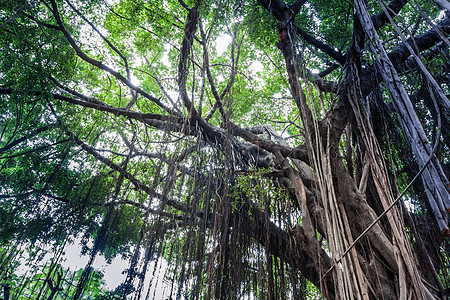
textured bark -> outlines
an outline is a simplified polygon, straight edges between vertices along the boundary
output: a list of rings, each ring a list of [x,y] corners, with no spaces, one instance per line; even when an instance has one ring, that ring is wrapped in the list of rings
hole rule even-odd
[[[427,194],[429,203],[432,208],[441,231],[445,235],[450,236],[450,232],[448,226],[447,209],[450,209],[450,205],[449,182],[438,159],[434,154],[430,143],[416,115],[412,104],[405,90],[390,58],[385,51],[375,31],[373,24],[366,13],[366,16],[363,11],[358,14],[366,34],[371,43],[368,45],[373,48],[373,52],[379,51],[381,58],[376,61],[380,66],[379,70],[390,93],[401,124],[414,153],[418,160],[420,168],[425,168],[422,174],[422,178]],[[409,50],[405,50],[405,53],[410,53]],[[406,44],[403,45],[407,49]]]

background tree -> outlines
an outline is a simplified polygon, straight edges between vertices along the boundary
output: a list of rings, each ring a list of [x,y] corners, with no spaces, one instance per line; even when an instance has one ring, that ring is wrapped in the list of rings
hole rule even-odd
[[[125,279],[114,295],[131,299],[152,298],[150,284],[156,276],[157,265],[165,261],[164,276],[170,283],[170,298],[239,299],[243,298],[294,299],[311,297],[312,285],[327,299],[445,299],[449,286],[448,262],[449,164],[449,55],[450,9],[445,1],[322,1],[318,0],[196,1],[13,0],[1,3],[0,26],[0,121],[0,211],[1,281],[5,283],[16,265],[30,261],[49,251],[54,254],[50,268],[35,271],[9,292],[16,298],[27,297],[27,283],[34,278],[48,298],[66,294],[75,299],[88,297],[101,279],[93,268],[98,254],[110,260],[120,254],[129,261]],[[90,254],[89,262],[70,287],[62,285],[63,272],[51,269],[63,262],[66,243],[81,240],[80,253]],[[16,254],[26,249],[34,249],[34,255],[22,258]],[[224,52],[218,45],[225,38],[230,42]],[[100,291],[97,297],[114,297]]]

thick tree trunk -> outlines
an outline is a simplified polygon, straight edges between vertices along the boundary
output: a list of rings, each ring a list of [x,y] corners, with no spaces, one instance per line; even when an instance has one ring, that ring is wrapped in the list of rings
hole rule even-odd
[[[363,121],[358,124],[363,134],[369,156],[369,163],[379,199],[387,213],[389,222],[388,233],[377,223],[378,219],[376,213],[368,204],[359,187],[366,186],[366,182],[357,182],[348,173],[339,155],[338,138],[331,140],[329,127],[326,135],[319,135],[324,132],[314,120],[307,103],[307,99],[299,81],[299,64],[292,42],[295,33],[289,25],[279,24],[279,47],[284,55],[292,94],[301,115],[306,134],[306,146],[309,163],[317,173],[315,180],[320,193],[313,196],[321,202],[317,206],[322,207],[321,214],[310,212],[311,206],[308,210],[307,192],[301,177],[279,152],[276,156],[285,175],[289,180],[303,215],[301,230],[296,231],[302,233],[295,237],[303,244],[304,251],[313,257],[320,247],[317,243],[316,228],[326,228],[322,233],[327,240],[334,258],[332,267],[323,272],[323,263],[313,260],[318,274],[333,276],[333,293],[329,293],[329,289],[321,288],[323,295],[332,298],[355,298],[369,299],[369,289],[371,297],[390,299],[404,298],[409,295],[417,299],[429,297],[430,293],[421,282],[408,240],[404,234],[400,215],[396,209],[389,206],[394,200],[383,159],[369,124]],[[358,81],[354,75],[357,69],[348,68],[347,96],[352,104],[358,120],[367,120],[364,112],[359,111],[359,102],[361,91],[359,87],[354,88]],[[365,240],[357,250],[353,248],[354,242],[364,232]],[[367,182],[367,174],[361,179]],[[336,267],[337,264],[343,264],[343,268]],[[370,231],[364,231],[370,227]],[[392,283],[397,281],[398,285]]]
[[[450,236],[447,214],[450,209],[449,181],[443,171],[441,164],[435,155],[430,143],[414,111],[413,106],[401,81],[390,59],[380,41],[364,4],[355,0],[358,15],[364,31],[370,41],[369,44],[373,53],[380,53],[380,58],[376,57],[380,72],[393,100],[394,106],[399,117],[400,123],[421,169],[423,168],[422,178],[429,203],[432,209],[438,224],[443,235]],[[408,43],[404,44],[410,48]]]

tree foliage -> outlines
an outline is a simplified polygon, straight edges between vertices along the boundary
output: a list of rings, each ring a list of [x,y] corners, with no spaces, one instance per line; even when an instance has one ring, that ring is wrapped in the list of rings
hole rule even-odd
[[[0,251],[0,280],[4,299],[44,298],[139,299],[155,297],[157,283],[162,281],[168,298],[207,299],[275,299],[324,297],[328,299],[445,299],[450,285],[448,260],[449,242],[449,68],[450,7],[442,0],[343,1],[301,0],[264,0],[240,1],[218,0],[116,0],[12,0],[0,2]],[[110,261],[118,257],[129,262],[123,282],[113,293],[101,287],[102,273],[95,269],[98,255]],[[90,257],[85,268],[76,272],[64,269],[64,248],[81,241],[79,252]],[[35,258],[46,262],[40,267],[29,268]],[[21,275],[19,265],[28,271]]]

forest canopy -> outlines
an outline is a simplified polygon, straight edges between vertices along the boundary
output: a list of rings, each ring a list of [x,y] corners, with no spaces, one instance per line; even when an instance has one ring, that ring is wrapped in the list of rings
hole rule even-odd
[[[0,0],[0,297],[6,299],[445,299],[450,295],[449,165],[450,91],[450,4],[445,0],[332,0]],[[99,260],[126,262],[127,268],[109,274],[99,267]],[[124,279],[117,287],[104,284],[108,275]],[[82,268],[69,267],[82,255],[88,259]],[[67,255],[75,248],[77,255]]]

